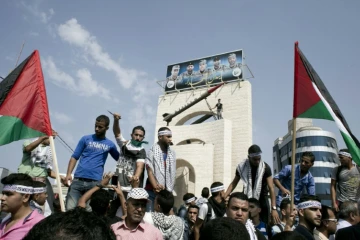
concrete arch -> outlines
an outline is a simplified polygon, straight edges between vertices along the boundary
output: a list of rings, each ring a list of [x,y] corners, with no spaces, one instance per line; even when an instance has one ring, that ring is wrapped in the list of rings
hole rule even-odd
[[[183,140],[176,144],[177,146],[181,145],[192,144],[205,144],[205,141],[202,140],[197,138],[193,138],[189,139]]]
[[[176,176],[175,181],[174,190],[176,194],[175,199],[175,206],[179,206],[184,203],[183,202],[182,197],[183,199],[183,195],[189,192],[191,193],[195,193],[195,186],[196,176],[194,167],[187,161],[183,159],[177,159],[176,162]]]
[[[196,111],[198,112],[193,112],[185,116],[178,121],[175,125],[175,126],[179,126],[184,125],[184,123],[193,118],[198,116],[206,114],[210,114],[212,115],[213,113],[209,111]]]

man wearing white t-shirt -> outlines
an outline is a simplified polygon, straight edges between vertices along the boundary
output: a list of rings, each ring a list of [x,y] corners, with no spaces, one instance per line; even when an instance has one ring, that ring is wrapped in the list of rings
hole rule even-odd
[[[198,217],[195,223],[194,232],[195,240],[199,240],[200,236],[200,228],[210,220],[215,218],[222,217],[226,215],[226,206],[224,197],[225,193],[225,188],[222,182],[214,182],[211,186],[210,190],[212,195],[208,200],[208,202],[204,202],[200,207]],[[211,209],[208,208],[210,207]]]

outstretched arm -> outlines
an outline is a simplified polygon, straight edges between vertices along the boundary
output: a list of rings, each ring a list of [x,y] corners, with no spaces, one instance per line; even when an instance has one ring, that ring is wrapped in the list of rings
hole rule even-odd
[[[44,140],[50,138],[47,136],[43,136],[41,137],[40,137],[35,141],[24,147],[23,151],[28,153],[32,151],[41,144]]]
[[[113,126],[113,131],[115,138],[117,138],[121,136],[121,131],[119,121],[121,118],[121,116],[119,114],[115,113],[113,115],[114,119]]]
[[[237,185],[240,180],[240,176],[236,175],[235,176],[233,180],[228,187],[226,192],[225,194],[225,198],[229,196],[234,189],[235,189]]]

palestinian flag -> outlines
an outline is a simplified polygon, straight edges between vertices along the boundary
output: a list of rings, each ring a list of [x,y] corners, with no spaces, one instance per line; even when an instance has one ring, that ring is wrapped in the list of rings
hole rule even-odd
[[[302,118],[325,119],[335,121],[351,154],[354,161],[360,166],[360,143],[352,133],[346,121],[339,108],[333,99],[318,75],[299,48],[297,41],[295,44],[295,63],[294,86],[294,99],[293,118]]]
[[[47,99],[39,52],[36,50],[15,69],[2,81],[0,83],[0,146],[19,140],[24,139],[37,137],[45,135],[51,136],[51,125],[49,115]]]

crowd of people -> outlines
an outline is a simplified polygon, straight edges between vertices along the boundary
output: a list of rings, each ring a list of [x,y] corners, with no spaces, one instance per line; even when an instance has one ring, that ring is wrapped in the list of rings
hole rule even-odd
[[[53,192],[47,177],[56,178],[56,174],[52,169],[52,155],[48,137],[42,137],[23,143],[23,157],[17,173],[12,173],[0,181],[4,185],[1,198],[2,221],[0,227],[0,239],[8,240],[19,239],[137,239],[154,240],[167,239],[171,240],[234,239],[256,240],[273,239],[306,239],[310,240],[339,239],[360,239],[360,203],[359,198],[360,170],[352,161],[351,155],[347,149],[343,149],[338,152],[341,165],[333,169],[330,185],[332,206],[322,205],[320,197],[316,195],[314,178],[309,170],[314,166],[315,156],[310,152],[302,153],[300,163],[295,166],[295,192],[291,195],[291,166],[286,166],[273,177],[270,166],[263,160],[261,148],[256,145],[249,146],[247,159],[239,163],[232,181],[228,187],[218,180],[203,188],[199,198],[192,193],[186,193],[183,197],[184,204],[176,210],[173,192],[176,172],[176,156],[171,147],[172,141],[172,131],[167,127],[161,127],[158,131],[158,140],[146,154],[144,147],[145,129],[141,126],[135,126],[128,141],[122,136],[120,128],[120,114],[113,114],[114,119],[113,128],[116,144],[105,137],[110,125],[110,119],[104,115],[97,117],[95,123],[95,134],[82,137],[70,159],[66,176],[61,178],[62,183],[69,187],[65,202],[66,212],[61,212],[60,199]],[[109,153],[117,163],[117,171],[104,173],[104,166]],[[243,192],[233,192],[241,179],[243,183]],[[292,196],[295,204],[291,204]],[[58,134],[53,130],[54,137]],[[278,195],[274,194],[277,187]]]

